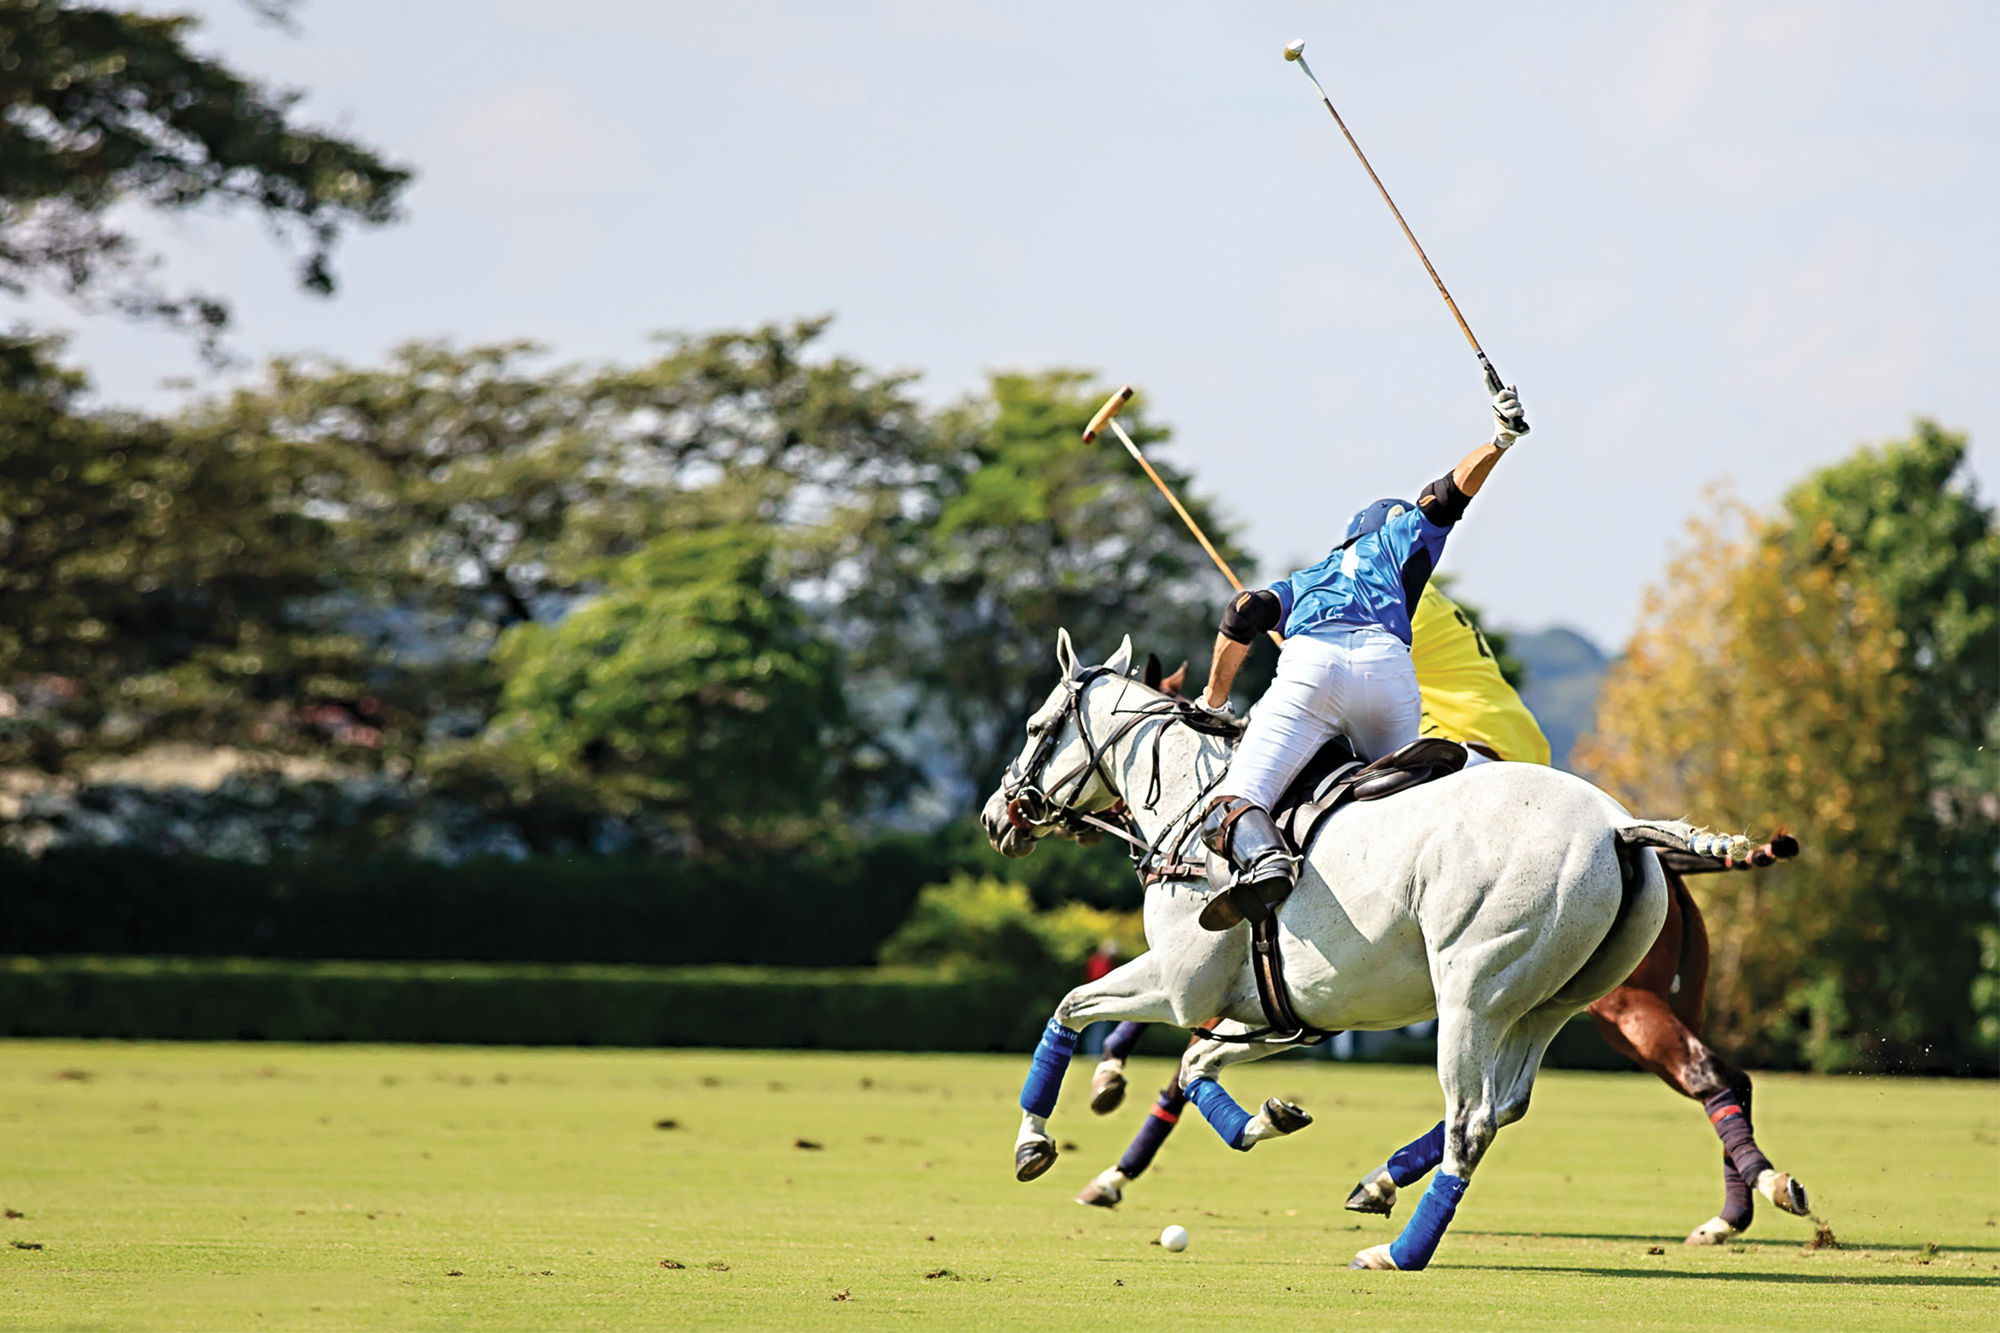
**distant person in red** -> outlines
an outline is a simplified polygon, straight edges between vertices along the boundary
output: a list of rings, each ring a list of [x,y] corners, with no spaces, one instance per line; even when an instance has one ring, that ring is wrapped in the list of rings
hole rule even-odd
[[[1122,952],[1116,940],[1107,938],[1102,940],[1085,962],[1085,982],[1097,982],[1120,964]],[[1091,1023],[1079,1037],[1078,1052],[1085,1054],[1099,1054],[1108,1034],[1116,1025],[1108,1021]]]

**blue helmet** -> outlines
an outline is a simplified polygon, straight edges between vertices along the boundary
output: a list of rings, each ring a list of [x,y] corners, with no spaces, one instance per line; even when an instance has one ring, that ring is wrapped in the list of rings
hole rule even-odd
[[[1353,514],[1345,533],[1345,541],[1350,543],[1379,528],[1392,518],[1402,513],[1417,508],[1411,501],[1394,498],[1384,498]]]

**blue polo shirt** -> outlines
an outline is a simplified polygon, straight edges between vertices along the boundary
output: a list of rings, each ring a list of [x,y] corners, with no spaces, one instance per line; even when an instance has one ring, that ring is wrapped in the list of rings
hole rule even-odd
[[[1438,522],[1414,505],[1392,509],[1387,520],[1319,562],[1269,586],[1283,606],[1279,630],[1286,638],[1333,626],[1374,626],[1388,630],[1407,645],[1411,642],[1410,616],[1441,555],[1452,524]]]

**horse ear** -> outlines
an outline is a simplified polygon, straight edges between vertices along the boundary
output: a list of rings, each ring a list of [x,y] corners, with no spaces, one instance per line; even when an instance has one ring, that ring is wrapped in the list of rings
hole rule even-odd
[[[1058,664],[1064,672],[1066,677],[1072,678],[1079,674],[1079,669],[1076,654],[1070,637],[1066,628],[1059,628],[1056,643],[1056,655]]]
[[[1158,688],[1164,693],[1179,697],[1185,684],[1188,670],[1188,663],[1184,660],[1175,671],[1170,675],[1163,677],[1159,683]]]
[[[1129,671],[1134,653],[1134,649],[1129,633],[1123,637],[1118,649],[1105,664],[1106,669],[1113,674],[1124,675]]]
[[[1149,688],[1157,690],[1161,688],[1163,676],[1163,666],[1156,653],[1149,652],[1145,667],[1141,677],[1142,683]]]

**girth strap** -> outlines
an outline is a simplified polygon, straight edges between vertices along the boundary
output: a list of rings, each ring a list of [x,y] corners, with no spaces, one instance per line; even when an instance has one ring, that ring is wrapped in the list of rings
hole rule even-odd
[[[1267,1041],[1276,1044],[1311,1044],[1330,1034],[1302,1024],[1292,1005],[1285,977],[1276,916],[1267,910],[1252,917],[1252,971],[1267,1026],[1241,1035],[1220,1034],[1211,1028],[1198,1028],[1193,1035],[1230,1044],[1244,1044]]]

